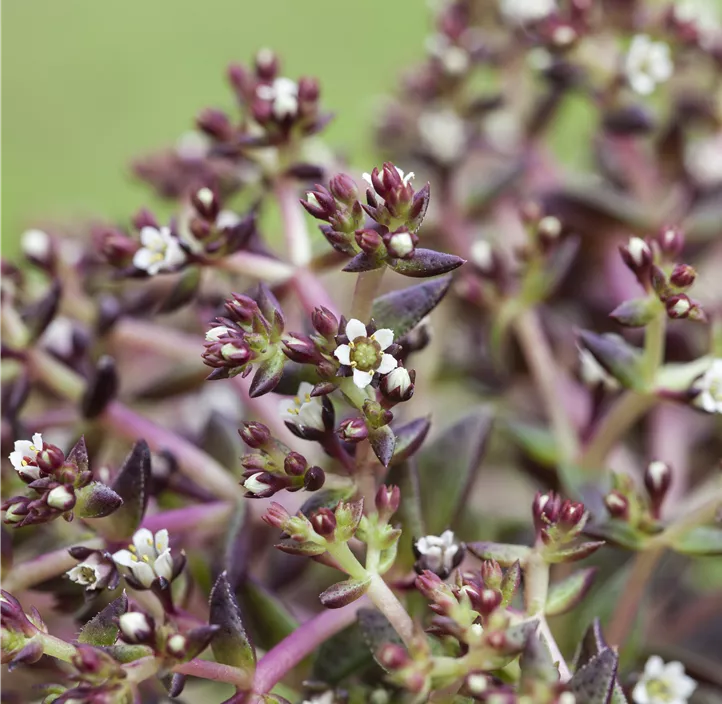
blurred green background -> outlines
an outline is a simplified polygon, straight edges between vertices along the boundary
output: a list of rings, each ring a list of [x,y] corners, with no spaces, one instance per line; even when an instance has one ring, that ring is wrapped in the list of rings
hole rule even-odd
[[[371,0],[336,2],[329,0],[234,0],[129,0],[4,0],[2,7],[2,242],[5,255],[14,252],[19,235],[30,225],[77,216],[99,215],[113,219],[125,219],[140,206],[151,203],[151,193],[128,177],[129,158],[173,142],[193,125],[194,115],[205,106],[230,107],[234,104],[223,73],[230,60],[249,62],[257,49],[267,46],[281,53],[287,76],[314,75],[321,79],[324,105],[338,115],[326,134],[332,146],[343,147],[355,163],[360,163],[371,142],[371,121],[376,99],[393,86],[402,67],[421,54],[430,16],[422,0]]]

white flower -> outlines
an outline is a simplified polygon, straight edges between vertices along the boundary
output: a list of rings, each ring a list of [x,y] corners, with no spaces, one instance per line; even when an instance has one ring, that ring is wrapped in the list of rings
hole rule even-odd
[[[641,266],[647,257],[651,256],[651,251],[648,244],[646,243],[644,239],[637,237],[631,237],[628,243],[627,248],[630,257],[637,266]]]
[[[335,698],[333,693],[331,690],[315,695],[309,699],[303,701],[302,704],[335,704]]]
[[[389,240],[388,247],[389,253],[396,257],[402,258],[414,251],[414,242],[410,232],[399,232],[392,235]]]
[[[290,399],[286,398],[281,401],[279,405],[281,417],[286,420],[301,428],[306,427],[321,431],[325,429],[322,414],[323,407],[321,398],[310,396],[314,386],[307,382],[302,382],[299,386],[296,396]]]
[[[415,172],[410,172],[407,174],[396,165],[396,170],[402,181],[404,185],[408,185],[415,177]],[[362,178],[373,188],[373,182],[370,173],[366,172],[362,174]],[[384,182],[384,172],[382,169],[379,173],[379,177],[382,182]]]
[[[259,85],[256,90],[256,95],[263,100],[271,101],[273,113],[277,120],[282,120],[288,117],[294,117],[298,110],[298,84],[291,79],[284,77],[280,77],[275,79],[271,85]]]
[[[205,336],[205,340],[211,342],[218,342],[222,336],[229,333],[229,328],[221,325],[222,326],[216,326],[207,331]]]
[[[32,436],[32,441],[20,440],[14,442],[14,451],[10,453],[9,458],[14,469],[21,475],[31,477],[35,479],[39,478],[39,468],[30,463],[34,463],[37,455],[43,449],[43,441],[41,433],[37,433]]]
[[[634,688],[632,695],[633,701],[637,704],[685,704],[698,685],[693,679],[686,675],[682,663],[678,662],[670,662],[665,664],[661,657],[653,655],[646,662],[644,672],[641,678]]]
[[[634,91],[642,95],[649,95],[654,91],[657,85],[666,81],[670,78],[673,72],[673,67],[669,45],[663,42],[654,42],[648,35],[640,34],[633,38],[625,59],[624,72],[630,85]]]
[[[418,120],[418,128],[421,141],[427,152],[442,164],[452,164],[463,156],[466,144],[466,130],[464,122],[452,109],[429,111],[422,113]]]
[[[415,544],[415,550],[423,561],[424,568],[441,575],[450,573],[455,565],[455,559],[460,547],[456,544],[454,533],[450,530],[446,530],[439,536],[428,535],[417,540]]]
[[[160,272],[173,270],[185,262],[187,256],[180,245],[179,240],[172,235],[168,227],[155,228],[147,225],[140,231],[140,239],[142,246],[135,254],[133,258],[133,265],[138,269],[146,271],[149,275],[154,275]]]
[[[109,565],[105,563],[102,556],[98,553],[93,553],[85,560],[66,572],[69,579],[85,587],[89,590],[94,590],[98,588],[103,584],[103,580],[108,576],[111,570]]]
[[[393,394],[395,391],[401,397],[403,397],[407,394],[412,383],[410,375],[407,369],[403,367],[396,367],[385,377],[384,384],[384,389],[387,394]]]
[[[494,259],[492,245],[486,240],[477,240],[472,243],[470,253],[470,257],[473,264],[483,273],[492,273],[494,266]]]
[[[506,20],[517,23],[524,24],[540,21],[552,13],[556,10],[556,0],[501,0],[501,11]]]
[[[171,580],[173,571],[173,562],[169,545],[168,531],[163,529],[154,534],[146,528],[142,528],[133,535],[132,544],[128,549],[120,550],[112,555],[114,562],[132,576],[145,587],[149,587],[156,579],[162,577],[169,581]]]
[[[387,374],[397,367],[398,362],[392,355],[383,353],[393,342],[394,337],[392,329],[380,329],[368,337],[365,325],[357,319],[350,319],[347,324],[345,334],[349,340],[348,344],[339,345],[334,352],[334,356],[343,364],[353,367],[353,381],[358,387],[363,389],[370,384],[376,371],[382,375]]]
[[[118,622],[119,628],[125,639],[129,642],[137,642],[147,639],[153,631],[153,625],[147,615],[141,612],[131,611],[121,615]]]
[[[246,479],[243,485],[246,490],[247,491],[253,494],[261,494],[269,489],[269,485],[259,480],[258,476],[262,473],[258,472]]]
[[[584,348],[579,348],[579,355],[580,375],[583,382],[590,387],[594,387],[601,385],[610,390],[614,390],[619,388],[619,382],[606,371],[588,349]]]
[[[51,241],[49,235],[44,231],[37,229],[31,229],[24,232],[21,237],[21,246],[22,250],[25,255],[36,259],[42,261],[46,259],[50,253],[51,249]]]
[[[713,360],[705,373],[694,383],[692,388],[697,394],[694,404],[709,413],[722,414],[722,358],[718,358]]]
[[[217,216],[215,225],[220,230],[229,229],[235,227],[241,222],[241,217],[235,212],[228,210],[222,210]]]
[[[75,503],[76,500],[74,492],[63,485],[61,485],[52,489],[48,494],[46,498],[48,505],[58,510],[67,511],[71,509]]]
[[[696,183],[704,187],[714,187],[722,184],[722,131],[710,137],[691,144],[686,148],[684,160],[686,168]]]

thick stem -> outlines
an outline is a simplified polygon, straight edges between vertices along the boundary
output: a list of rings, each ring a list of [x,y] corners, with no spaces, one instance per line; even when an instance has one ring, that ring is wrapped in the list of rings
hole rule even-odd
[[[160,664],[158,660],[153,656],[147,656],[131,662],[124,666],[126,673],[127,682],[140,683],[152,677],[158,672]]]
[[[117,402],[112,402],[107,408],[101,417],[103,425],[131,441],[144,438],[153,452],[158,452],[167,449],[177,458],[179,471],[191,479],[203,484],[206,488],[220,498],[225,499],[238,495],[240,491],[238,483],[228,471],[214,459],[184,438],[156,424]]]
[[[378,291],[385,270],[385,266],[380,268],[358,274],[349,317],[358,319],[363,322],[368,322],[371,315],[373,302],[377,295]]]
[[[544,616],[542,616],[538,632],[545,642],[551,654],[553,660],[557,665],[561,682],[564,683],[571,679],[571,672],[563,656]]]
[[[366,599],[362,598],[342,608],[325,611],[317,615],[302,625],[286,638],[265,654],[258,663],[255,675],[254,688],[255,692],[260,695],[268,692],[291,670],[329,638],[354,622],[358,609],[366,605]]]
[[[607,457],[618,441],[630,427],[654,405],[655,401],[654,397],[640,394],[634,391],[629,390],[622,395],[602,420],[596,432],[579,459],[578,466],[588,469],[597,469],[603,465]]]
[[[62,548],[14,565],[3,581],[3,588],[10,592],[19,592],[63,573],[75,566],[77,562],[68,552],[68,548]],[[101,549],[105,543],[102,539],[98,538],[72,544],[93,549]]]
[[[664,360],[665,352],[666,322],[666,315],[662,313],[654,317],[647,325],[645,331],[645,346],[643,364],[644,380],[647,388],[652,390],[657,373]]]
[[[224,528],[228,518],[232,515],[234,506],[233,502],[210,502],[162,512],[146,516],[142,526],[154,532],[166,528],[171,535],[189,531],[203,531],[214,528]]]
[[[413,638],[414,630],[413,621],[401,603],[380,575],[373,573],[367,594],[373,603],[386,617],[405,644],[409,646]]]
[[[47,634],[41,635],[44,654],[57,659],[67,662],[71,662],[77,651],[73,645],[57,637]]]
[[[270,285],[281,284],[291,279],[294,275],[294,268],[283,262],[266,256],[243,251],[219,260],[214,263],[215,267],[263,281]]]
[[[282,177],[277,181],[274,189],[283,223],[286,246],[290,262],[296,267],[306,267],[311,260],[312,251],[303,209],[299,203],[295,187],[293,182]]]
[[[198,659],[197,658],[176,666],[172,669],[176,673],[194,676],[199,678],[232,684],[239,688],[246,689],[250,688],[251,683],[249,675],[244,671],[240,669],[219,663]]]
[[[536,313],[532,310],[526,310],[515,319],[514,327],[517,337],[549,418],[560,453],[564,459],[569,460],[576,456],[578,445],[577,435],[564,407],[560,400],[560,386],[557,367],[551,350]]]

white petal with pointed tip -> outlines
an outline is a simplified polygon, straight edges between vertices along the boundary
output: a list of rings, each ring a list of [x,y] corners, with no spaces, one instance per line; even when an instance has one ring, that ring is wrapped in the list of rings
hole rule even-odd
[[[343,344],[338,346],[334,352],[334,356],[342,363],[340,364],[349,365],[351,364],[350,355],[351,349],[349,345]]]
[[[394,338],[394,334],[392,330],[385,328],[376,331],[371,337],[374,340],[379,344],[382,350],[387,349],[393,342]]]
[[[381,361],[377,369],[378,373],[382,375],[386,374],[390,372],[397,367],[398,361],[391,355],[387,354],[383,354]]]
[[[367,337],[367,330],[365,325],[357,319],[352,319],[347,322],[345,333],[351,343],[358,337]]]
[[[366,372],[355,368],[353,371],[353,380],[357,387],[362,389],[367,387],[371,382],[373,378],[373,372]]]

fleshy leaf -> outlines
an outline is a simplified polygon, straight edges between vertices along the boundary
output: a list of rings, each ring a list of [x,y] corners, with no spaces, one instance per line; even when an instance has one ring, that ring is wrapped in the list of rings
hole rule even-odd
[[[385,467],[389,465],[394,452],[396,442],[396,438],[392,429],[388,425],[375,429],[372,428],[369,432],[369,441],[374,452],[378,459]]]
[[[113,538],[120,540],[131,537],[140,524],[145,513],[148,500],[148,484],[150,479],[151,469],[150,449],[144,440],[138,440],[126,458],[112,485],[112,489],[123,500],[123,505],[113,513],[107,524],[112,527]]]
[[[534,633],[528,639],[520,660],[522,686],[526,683],[543,682],[551,685],[557,682],[559,675],[551,656],[549,649],[542,643],[538,635]]]
[[[99,518],[107,516],[119,509],[123,503],[122,499],[114,490],[99,482],[91,482],[90,484],[76,491],[76,503],[73,511],[81,518]]]
[[[48,290],[46,294],[26,308],[22,315],[23,321],[29,329],[30,335],[32,340],[38,339],[55,317],[58,310],[62,288],[59,280],[54,280]]]
[[[323,606],[330,609],[340,608],[349,604],[361,597],[367,590],[370,584],[370,579],[365,580],[349,579],[342,582],[336,583],[321,593],[319,598]]]
[[[622,337],[612,334],[599,335],[588,331],[583,331],[578,335],[584,345],[606,371],[619,381],[622,386],[633,389],[642,389],[644,376],[640,373],[642,356],[640,351],[626,342]]]
[[[89,470],[89,458],[84,436],[81,436],[65,457],[67,462],[74,464],[78,467],[79,472],[85,472]]]
[[[104,355],[98,361],[89,381],[81,402],[82,414],[87,418],[95,418],[103,412],[108,404],[114,399],[117,393],[119,383],[115,360],[108,355]]]
[[[491,542],[473,542],[467,544],[467,549],[475,556],[483,560],[495,560],[503,567],[511,567],[517,561],[523,565],[530,551],[528,547],[516,545]]]
[[[591,587],[596,573],[596,568],[592,567],[577,571],[561,581],[551,586],[548,594],[545,611],[548,616],[560,615],[572,609],[580,603]]]
[[[191,266],[184,269],[180,274],[173,288],[167,297],[158,309],[157,313],[171,313],[190,303],[195,297],[201,282],[201,267],[197,266]]]
[[[305,542],[299,542],[292,539],[284,539],[275,545],[276,548],[288,554],[304,556],[315,556],[323,554],[326,550],[325,547],[309,541]]]
[[[300,509],[301,513],[308,517],[320,508],[335,508],[340,501],[347,499],[354,493],[353,489],[345,488],[325,488],[313,493],[302,505]]]
[[[240,470],[240,462],[239,458],[244,452],[237,428],[237,424],[224,415],[215,410],[211,414],[203,430],[201,446],[204,451],[216,460],[232,474]]]
[[[378,328],[389,328],[393,330],[396,339],[401,338],[412,329],[438,305],[448,291],[452,281],[452,276],[445,276],[409,287],[405,289],[395,290],[376,299],[373,304],[371,316],[375,322]]]
[[[402,426],[394,428],[394,433],[396,437],[396,442],[392,459],[390,464],[394,464],[405,461],[414,454],[422,446],[430,427],[430,416],[416,419]]]
[[[521,582],[521,577],[522,571],[520,562],[518,559],[507,569],[502,579],[500,587],[502,595],[502,605],[507,606],[510,604]]]
[[[369,648],[364,639],[360,624],[355,622],[327,640],[321,645],[315,658],[311,679],[333,685],[337,684],[352,674],[360,674],[373,665],[373,659]]]
[[[610,648],[606,648],[590,659],[587,663],[575,672],[569,683],[570,690],[575,696],[578,701],[584,704],[609,704],[614,694],[618,664],[618,655]]]
[[[283,331],[285,324],[283,313],[280,305],[278,301],[267,285],[263,283],[259,283],[257,289],[250,295],[257,303],[261,312],[272,327],[272,331],[273,339],[277,339]]]
[[[422,504],[427,530],[432,534],[438,535],[452,524],[468,496],[472,484],[485,449],[492,425],[492,416],[489,408],[480,407],[444,431],[429,445],[416,455],[418,464]],[[443,491],[439,491],[439,486],[443,486]]]
[[[612,520],[605,524],[588,526],[584,529],[586,534],[594,537],[601,538],[610,543],[618,546],[633,550],[638,550],[642,549],[647,539],[647,537],[640,533],[628,523],[622,520]]]
[[[268,651],[293,632],[299,625],[297,621],[276,596],[262,586],[248,579],[240,586],[239,597],[244,608],[248,629],[253,636],[253,641],[261,648]]]
[[[351,259],[342,270],[343,272],[358,273],[368,271],[380,268],[384,262],[364,252],[361,252]]]
[[[394,523],[400,522],[402,531],[398,544],[398,558],[396,564],[400,567],[411,569],[415,561],[412,545],[415,536],[422,536],[426,534],[422,512],[419,481],[415,463],[411,460],[397,464],[393,462],[386,480],[386,484],[399,486],[401,497],[399,509],[394,516]]]
[[[116,620],[128,610],[128,600],[125,590],[119,597],[111,602],[95,616],[82,627],[78,639],[79,643],[97,646],[110,646],[114,644],[117,638],[119,630]]]
[[[223,562],[228,582],[232,589],[235,589],[245,576],[250,549],[251,532],[249,518],[249,506],[248,501],[242,499],[237,502],[229,523],[225,541]]]
[[[454,270],[464,264],[466,260],[454,255],[421,248],[417,248],[411,257],[407,259],[391,259],[388,264],[393,270],[402,275],[415,278],[425,278],[447,273]]]
[[[605,544],[605,541],[589,541],[570,547],[557,549],[544,553],[546,561],[553,564],[559,563],[579,561],[587,557],[595,552]]]
[[[195,362],[190,364],[176,363],[162,375],[152,381],[135,395],[140,400],[155,400],[164,399],[189,392],[198,389],[208,376],[206,367],[199,368],[199,364]]]
[[[722,528],[717,526],[707,525],[699,525],[680,535],[675,538],[671,546],[675,551],[691,555],[707,555],[709,556],[722,554]]]
[[[359,609],[357,617],[364,639],[372,654],[378,663],[377,655],[381,647],[387,643],[391,643],[399,645],[403,645],[402,640],[388,620],[381,612],[375,609]]]
[[[249,389],[249,395],[254,399],[271,391],[277,386],[281,379],[283,371],[287,358],[279,348],[274,354],[259,365],[256,371]]]
[[[553,434],[548,429],[521,422],[514,421],[507,424],[507,429],[524,453],[534,461],[546,467],[557,467],[560,457]]]
[[[216,661],[242,670],[250,675],[255,671],[256,657],[255,650],[246,633],[237,601],[228,581],[226,572],[222,572],[217,579],[210,596],[210,610],[209,623],[221,627],[214,635],[211,645]]]
[[[539,620],[535,618],[520,623],[512,626],[504,631],[504,643],[500,650],[506,654],[519,653],[524,649],[528,641],[537,630],[539,626]]]
[[[187,679],[185,675],[178,673],[174,673],[162,678],[162,682],[170,698],[176,698],[182,693]]]
[[[609,314],[611,318],[621,325],[627,327],[642,327],[646,325],[655,317],[657,304],[656,300],[644,298],[624,301]]]

